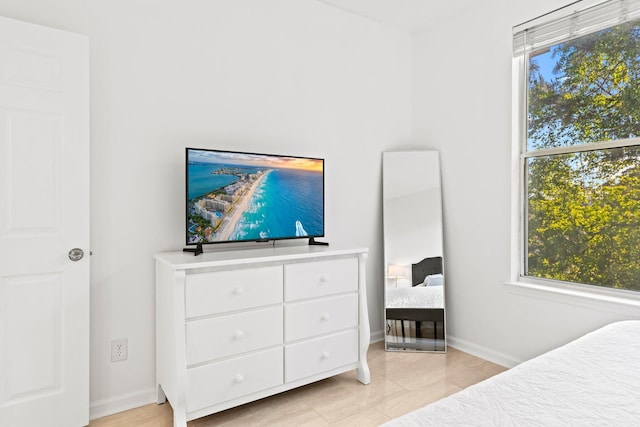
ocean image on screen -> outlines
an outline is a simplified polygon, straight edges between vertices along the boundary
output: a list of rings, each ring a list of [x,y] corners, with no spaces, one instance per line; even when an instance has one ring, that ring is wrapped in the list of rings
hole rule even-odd
[[[319,159],[187,149],[187,244],[266,240],[301,237],[324,236],[324,224],[323,161]]]

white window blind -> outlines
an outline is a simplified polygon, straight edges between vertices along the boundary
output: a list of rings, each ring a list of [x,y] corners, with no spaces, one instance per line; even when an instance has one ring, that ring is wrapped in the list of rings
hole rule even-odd
[[[589,5],[584,1],[578,1],[548,14],[517,26],[513,30],[513,54],[515,58],[528,52],[553,45],[563,41],[581,36],[628,21],[640,18],[640,0],[609,0]]]

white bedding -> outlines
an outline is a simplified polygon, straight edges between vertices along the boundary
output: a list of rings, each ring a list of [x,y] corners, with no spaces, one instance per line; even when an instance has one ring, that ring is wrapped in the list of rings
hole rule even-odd
[[[388,288],[386,291],[386,299],[385,308],[444,308],[444,286],[416,286],[409,288]]]
[[[588,334],[568,344],[533,359],[439,401],[388,422],[386,427],[421,426],[565,426],[640,426],[640,321],[624,321],[611,324]]]

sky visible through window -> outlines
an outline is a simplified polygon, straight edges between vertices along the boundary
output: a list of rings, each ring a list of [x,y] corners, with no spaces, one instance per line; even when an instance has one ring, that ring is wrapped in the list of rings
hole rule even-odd
[[[539,71],[543,78],[547,81],[551,81],[555,77],[553,72],[555,65],[556,67],[557,60],[553,57],[558,45],[552,47],[545,52],[530,57],[530,62],[537,66]]]

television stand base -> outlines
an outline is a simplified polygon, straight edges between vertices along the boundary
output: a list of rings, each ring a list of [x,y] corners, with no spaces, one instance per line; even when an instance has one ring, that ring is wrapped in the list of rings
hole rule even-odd
[[[313,238],[309,238],[309,242],[308,244],[312,246],[314,245],[321,246],[327,246],[330,244],[327,242],[321,242],[317,241],[312,237]]]
[[[203,248],[201,243],[198,243],[195,248],[185,248],[184,247],[183,252],[193,252],[194,254],[194,256],[196,256],[203,253]]]

